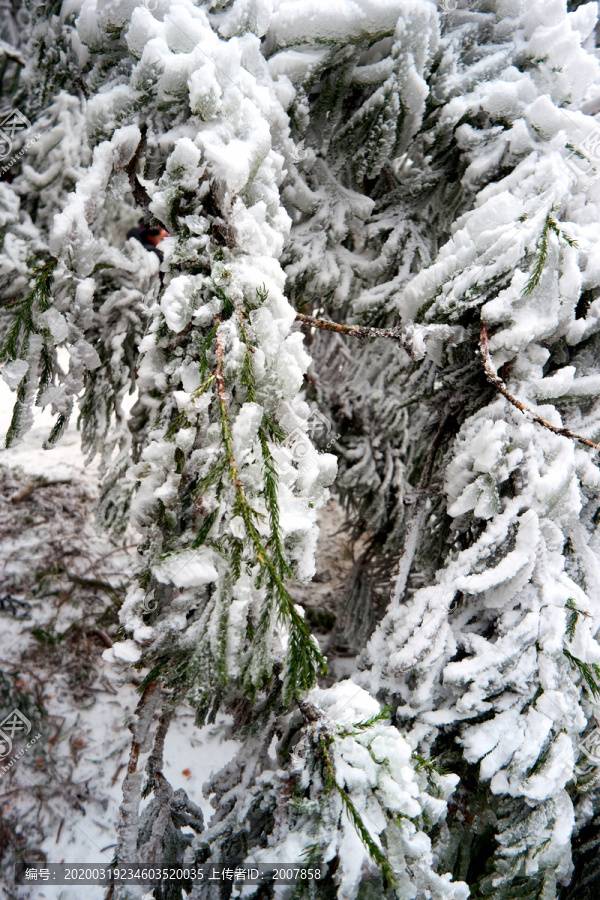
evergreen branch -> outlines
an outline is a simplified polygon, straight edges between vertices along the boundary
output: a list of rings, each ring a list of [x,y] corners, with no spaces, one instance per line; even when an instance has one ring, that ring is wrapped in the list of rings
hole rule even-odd
[[[540,282],[544,267],[546,263],[548,255],[548,234],[551,229],[560,241],[560,237],[571,247],[577,247],[577,242],[560,229],[559,225],[553,217],[552,210],[547,215],[537,246],[538,252],[534,267],[525,286],[522,291],[522,296],[530,295]]]
[[[429,775],[433,773],[441,775],[445,774],[444,770],[439,766],[438,766],[429,759],[418,752],[413,752],[412,757],[415,763],[414,767],[417,772],[422,771],[426,771]]]
[[[167,700],[163,706],[154,740],[153,747],[146,764],[146,771],[148,776],[148,780],[142,794],[143,798],[147,797],[155,786],[155,782],[156,776],[162,773],[164,757],[164,745],[167,733],[179,698],[175,694]]]
[[[351,728],[347,729],[343,729],[339,732],[341,736],[351,736],[369,728],[378,722],[384,721],[389,719],[392,708],[392,704],[386,706],[376,714],[367,720],[352,724]]]
[[[198,482],[194,487],[192,492],[194,496],[201,495],[205,491],[213,484],[219,480],[227,465],[227,460],[223,460],[218,463],[202,478]]]
[[[270,542],[274,547],[275,555],[281,576],[285,578],[292,577],[291,569],[284,556],[280,532],[279,505],[277,496],[278,476],[274,460],[268,446],[268,430],[273,434],[274,427],[265,414],[259,430],[259,435],[264,465],[264,475],[265,487],[264,491],[265,501],[269,515],[271,530]],[[241,382],[247,389],[247,401],[256,402],[256,386],[252,363],[252,355],[254,351],[250,344],[242,309],[237,309],[242,340],[246,348],[246,353],[242,371]],[[258,298],[266,301],[268,291],[257,289]]]
[[[367,849],[371,857],[378,867],[381,873],[385,889],[387,890],[396,884],[396,880],[394,872],[386,856],[372,838],[361,817],[346,791],[336,782],[336,788],[346,808],[346,810],[356,830]]]
[[[197,398],[205,392],[215,379],[215,375],[213,374],[208,377],[191,395],[193,398]]]
[[[162,671],[166,666],[167,664],[165,660],[160,660],[147,674],[141,682],[136,688],[137,693],[143,694],[146,689],[152,684],[158,682]]]
[[[49,445],[56,443],[67,425],[69,420],[68,416],[61,413],[58,416],[57,420],[52,429],[47,441]]]
[[[38,390],[36,398],[36,405],[38,405],[45,387],[49,384],[53,373],[53,359],[52,346],[49,341],[50,335],[49,328],[42,329],[43,341],[41,349],[41,367]]]
[[[326,661],[312,637],[307,624],[296,608],[280,573],[280,563],[272,560],[253,520],[258,514],[250,505],[245,495],[234,455],[232,435],[227,408],[227,396],[223,372],[223,346],[220,334],[217,329],[216,340],[217,365],[215,375],[221,423],[221,431],[230,472],[230,479],[236,491],[235,513],[243,519],[245,528],[261,568],[266,575],[268,591],[274,594],[278,602],[279,617],[290,626],[286,699],[288,703],[296,690],[307,691],[314,683],[318,673],[326,674]],[[264,616],[268,611],[265,607],[260,626],[265,627]],[[276,543],[276,559],[278,547],[281,552],[281,545]]]
[[[533,292],[541,280],[541,276],[548,256],[548,232],[551,226],[552,219],[550,213],[548,213],[537,246],[538,252],[533,270],[522,292],[523,295],[527,295]]]
[[[242,340],[246,348],[246,352],[242,368],[241,381],[247,390],[247,398],[248,402],[256,402],[256,386],[254,374],[252,366],[252,357],[253,349],[250,345],[244,321],[244,316],[242,310],[237,310]]]
[[[199,342],[200,366],[201,377],[205,378],[208,367],[208,363],[207,354],[214,340],[218,326],[216,323],[202,340],[201,340],[195,332],[192,338]],[[214,378],[211,375],[211,380]]]
[[[264,463],[265,492],[265,500],[269,514],[271,529],[271,538],[282,577],[292,577],[292,571],[284,556],[280,532],[279,506],[277,496],[278,477],[273,458],[268,447],[264,426],[260,427],[259,434]]]
[[[572,665],[579,671],[589,688],[594,698],[600,697],[600,684],[598,679],[600,679],[600,666],[594,663],[590,664],[586,663],[574,656],[567,650],[563,649],[564,654]]]
[[[12,415],[10,424],[6,434],[5,443],[6,449],[10,448],[14,440],[17,439],[20,431],[21,417],[24,405],[27,395],[28,382],[31,374],[28,371],[17,388],[17,396]]]
[[[237,465],[235,459],[233,449],[233,443],[227,408],[227,396],[224,379],[223,370],[223,345],[218,329],[216,335],[216,344],[217,364],[215,373],[215,377],[217,386],[217,396],[220,413],[221,431],[226,450],[226,455],[230,469],[231,479],[237,491],[242,491],[242,485],[239,481]],[[217,316],[217,325],[220,325],[220,320]]]
[[[333,788],[339,793],[349,818],[372,859],[380,870],[386,891],[396,884],[396,878],[393,870],[387,858],[370,834],[362,818],[353,803],[348,793],[337,781],[327,745],[327,738],[323,735],[319,735],[319,742],[323,760],[325,789],[329,791]]]
[[[573,642],[577,622],[580,615],[586,616],[590,615],[577,609],[573,600],[570,597],[566,602],[565,606],[571,611],[568,620],[566,632],[569,642]]]
[[[40,264],[32,269],[32,275],[35,279],[33,287],[27,295],[16,304],[16,311],[14,320],[7,333],[0,349],[0,359],[14,360],[19,357],[23,358],[27,350],[29,335],[35,331],[35,327],[33,315],[36,305],[42,313],[50,307],[52,276],[59,259],[53,258],[49,262]],[[20,350],[19,347],[19,339],[23,332]]]
[[[219,286],[215,284],[214,289],[217,294],[223,301],[223,308],[221,314],[221,318],[224,320],[228,320],[232,316],[235,309],[234,303],[224,291]]]
[[[219,510],[217,508],[207,516],[191,546],[193,550],[196,549],[204,543],[217,517]]]
[[[141,748],[145,742],[153,713],[159,698],[156,681],[151,681],[146,685],[136,708],[137,721],[130,727],[133,735],[125,780],[123,784],[123,801],[119,809],[118,842],[116,858],[122,863],[131,859],[135,851],[135,843],[132,847],[132,835],[136,834],[142,788],[141,777],[137,772],[137,765]]]
[[[584,437],[573,432],[568,427],[557,427],[546,420],[527,406],[510,392],[503,381],[499,376],[493,365],[489,352],[487,330],[486,325],[482,322],[480,328],[480,345],[486,376],[489,382],[514,406],[526,415],[530,416],[534,421],[556,434],[566,437],[600,451],[600,445]]]
[[[429,450],[419,482],[417,498],[413,508],[413,512],[405,533],[404,544],[391,594],[390,608],[397,607],[404,596],[415,556],[417,552],[419,538],[424,524],[430,487],[435,460],[446,430],[453,414],[451,409],[447,408],[442,415],[436,434]]]

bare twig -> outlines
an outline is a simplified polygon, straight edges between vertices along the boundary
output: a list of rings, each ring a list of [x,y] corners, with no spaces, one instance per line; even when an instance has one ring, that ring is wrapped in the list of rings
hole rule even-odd
[[[100,638],[107,648],[112,648],[113,643],[109,636],[101,629],[97,627],[90,629],[89,633],[96,636]]]
[[[368,338],[386,338],[394,340],[401,344],[412,356],[412,346],[405,329],[402,327],[394,327],[385,329],[354,325],[345,325],[297,313],[295,320],[305,325],[352,336],[363,339]]]
[[[543,418],[511,393],[495,369],[489,353],[487,330],[485,323],[481,323],[480,334],[480,347],[486,375],[488,380],[509,402],[526,415],[530,416],[534,421],[551,431],[600,451],[600,445],[584,437],[573,432],[568,427],[557,427]]]
[[[35,482],[30,484],[26,487],[18,494],[10,498],[10,502],[14,504],[26,499],[35,489],[50,487],[62,484],[68,484],[72,482],[72,479],[62,479],[60,480]]]
[[[412,323],[405,325],[386,328],[378,328],[356,325],[345,325],[305,315],[301,313],[296,313],[296,321],[308,326],[330,331],[363,339],[384,338],[393,340],[405,350],[413,360],[422,359],[426,353],[426,342],[432,339],[446,341],[453,345],[468,339],[465,330],[462,326],[454,326],[437,324],[433,325],[419,325]]]
[[[67,578],[74,584],[69,590],[64,592],[58,605],[61,606],[68,600],[75,589],[75,584],[91,584],[95,580],[86,580],[85,577],[89,571],[94,571],[99,564],[109,557],[114,554],[137,546],[137,544],[130,544],[116,547],[108,551],[98,558],[93,560],[87,568],[83,572],[76,576],[71,576],[65,571]],[[115,589],[109,584],[97,578],[94,585],[104,590],[111,596],[106,586],[115,594]]]
[[[139,160],[145,148],[146,140],[147,127],[144,123],[140,128],[141,138],[137,148],[133,156],[128,164],[124,169],[128,176],[132,193],[137,205],[146,209],[150,206],[151,199],[138,177],[136,171]]]
[[[153,748],[146,765],[146,770],[151,781],[156,774],[162,772],[163,765],[164,745],[167,733],[179,698],[171,698],[171,702],[166,702],[159,717],[159,721],[155,736]]]

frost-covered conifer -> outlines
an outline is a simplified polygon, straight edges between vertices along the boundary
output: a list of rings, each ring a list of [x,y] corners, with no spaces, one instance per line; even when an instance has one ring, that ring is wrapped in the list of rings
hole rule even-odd
[[[286,266],[298,302],[338,320],[379,326],[400,323],[463,325],[466,339],[458,348],[427,344],[427,359],[416,365],[400,348],[370,343],[360,349],[321,333],[312,342],[318,397],[341,433],[337,488],[353,510],[356,534],[369,534],[338,620],[338,642],[360,649],[375,624],[377,605],[393,575],[392,597],[361,658],[358,682],[394,707],[394,720],[425,753],[442,757],[464,777],[456,799],[448,857],[478,897],[551,897],[570,877],[570,836],[577,815],[589,821],[595,806],[579,801],[572,768],[582,736],[594,726],[597,673],[597,462],[585,445],[559,433],[562,426],[597,443],[597,208],[594,144],[598,67],[590,42],[597,9],[591,4],[569,14],[563,3],[482,4],[437,15],[429,4],[410,3],[387,44],[373,28],[373,44],[327,56],[328,16],[314,17],[310,34],[299,35],[282,16],[272,26],[270,67],[288,71],[297,91],[290,115],[318,153],[308,155],[283,195],[299,212],[287,251]],[[359,134],[364,122],[378,139],[347,160],[338,137]],[[386,116],[393,102],[400,111],[393,137]],[[546,425],[534,424],[517,404],[533,409]],[[402,89],[393,60],[402,59]],[[390,150],[379,155],[384,133]]]
[[[277,0],[84,2],[29,6],[17,52],[27,61],[7,96],[31,123],[36,139],[0,183],[3,375],[18,394],[7,442],[15,444],[31,425],[34,407],[51,406],[57,418],[47,446],[54,447],[78,403],[83,447],[101,459],[100,523],[116,532],[137,529],[141,564],[121,610],[122,634],[106,657],[125,672],[132,664],[145,672],[131,758],[149,750],[145,777],[132,766],[124,782],[118,860],[309,862],[326,870],[325,884],[300,887],[310,896],[415,898],[553,898],[571,876],[570,836],[594,816],[596,793],[581,800],[573,775],[580,739],[591,729],[600,685],[600,648],[595,640],[598,599],[598,468],[589,446],[598,444],[599,184],[592,176],[600,73],[593,49],[595,3],[568,12],[563,0],[498,0],[438,9],[428,0]],[[316,517],[333,482],[364,544],[347,586],[336,628],[337,645],[362,652],[354,677],[328,687],[316,686],[326,661],[288,587],[291,578],[308,583],[315,572]],[[205,785],[216,813],[206,827],[193,797],[172,789],[161,772],[165,734],[174,708],[186,699],[209,722],[220,708],[231,711],[240,752]],[[308,338],[314,367],[305,390],[309,357],[294,323],[297,311],[354,327],[361,340],[318,330]],[[163,262],[124,235],[141,215],[168,230]],[[306,421],[315,404],[340,431],[336,460],[309,441]],[[216,888],[195,884],[192,897],[220,896]],[[68,349],[68,372],[57,365],[56,348]],[[289,454],[290,441],[301,438],[304,452]]]
[[[411,748],[379,711],[379,703],[353,686],[309,693],[325,662],[287,586],[290,577],[306,582],[314,574],[315,520],[335,473],[335,458],[312,448],[305,431],[310,408],[300,392],[309,358],[285,292],[286,278],[279,261],[291,228],[280,189],[295,157],[286,107],[292,84],[271,74],[259,42],[272,21],[268,5],[242,3],[197,5],[184,1],[153,4],[116,3],[31,7],[25,69],[12,98],[37,131],[33,149],[11,161],[3,193],[3,375],[18,394],[7,443],[15,445],[31,425],[34,408],[50,405],[57,419],[46,446],[56,445],[77,403],[84,450],[101,456],[100,522],[118,532],[128,523],[142,534],[140,570],[121,610],[122,638],[106,656],[118,666],[136,665],[146,670],[131,757],[152,746],[144,791],[141,771],[130,771],[125,780],[117,859],[160,860],[249,859],[270,854],[327,865],[328,883],[338,896],[352,897],[363,880],[375,877],[391,897],[410,887],[414,895],[443,897],[452,877],[440,870],[427,833],[441,817],[456,779],[411,759]],[[220,706],[233,710],[243,737],[236,764],[214,778],[214,793],[231,795],[207,831],[193,799],[171,789],[161,772],[165,732],[174,706],[186,698],[196,708],[198,723],[213,717]],[[123,234],[140,213],[168,229],[162,264]],[[254,796],[265,826],[249,841],[243,811]],[[272,804],[286,806],[292,789],[299,811],[281,821]],[[301,459],[281,447],[288,435],[304,437]],[[302,758],[289,752],[299,735],[307,742]],[[239,795],[223,785],[231,777],[246,784]],[[56,350],[68,349],[68,371],[57,364]],[[135,390],[138,399],[128,416],[125,396]],[[277,732],[280,744],[275,761],[268,745]],[[153,795],[140,815],[141,793]],[[153,712],[160,711],[158,730],[152,734]],[[192,847],[185,826],[199,834]],[[398,15],[389,9],[382,28]]]

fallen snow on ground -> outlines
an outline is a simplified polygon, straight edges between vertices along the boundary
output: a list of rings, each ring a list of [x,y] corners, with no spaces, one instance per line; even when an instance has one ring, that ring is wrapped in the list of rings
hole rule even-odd
[[[0,608],[0,718],[17,708],[32,721],[31,736],[42,735],[5,773],[0,766],[0,837],[7,833],[13,861],[17,856],[33,866],[52,862],[109,864],[113,857],[122,783],[129,755],[131,736],[128,726],[139,698],[133,683],[115,684],[113,668],[101,658],[118,625],[118,604],[136,561],[134,548],[117,548],[95,530],[93,519],[96,465],[86,467],[73,422],[56,449],[45,452],[41,445],[53,426],[50,411],[39,411],[30,434],[19,447],[0,452],[0,598],[6,598]],[[183,704],[174,716],[166,742],[164,774],[175,790],[182,786],[209,819],[213,809],[201,792],[205,780],[232,757],[237,744],[224,738],[230,719],[221,715],[214,725],[196,728],[192,709]],[[100,900],[106,895],[103,887],[34,885],[9,889],[13,876],[12,865],[6,868],[6,896],[44,900],[65,900],[85,896],[87,900]],[[0,381],[0,431],[4,437],[9,424],[15,395]]]
[[[95,529],[93,514],[98,464],[87,465],[81,451],[74,417],[57,447],[46,452],[41,446],[53,427],[50,410],[37,410],[31,431],[17,448],[0,451],[0,598],[9,593],[14,607],[0,608],[0,669],[18,689],[8,697],[0,688],[0,712],[3,716],[27,702],[34,733],[43,735],[7,774],[0,769],[0,829],[9,828],[13,860],[17,856],[31,865],[50,863],[109,864],[113,858],[122,785],[132,740],[128,727],[139,698],[133,683],[115,683],[114,667],[101,658],[118,626],[118,608],[136,562],[134,546],[117,547]],[[174,789],[183,788],[209,821],[213,810],[201,789],[208,778],[232,758],[239,744],[226,738],[231,719],[221,714],[214,725],[196,728],[192,708],[183,704],[174,715],[165,743],[164,774]],[[318,577],[308,586],[295,585],[293,595],[305,608],[324,648],[328,650],[345,578],[353,562],[342,510],[332,501],[319,514]],[[106,890],[98,886],[55,886],[39,884],[7,890],[7,899],[32,900],[104,900]],[[2,443],[10,422],[15,395],[0,378],[0,434]],[[355,660],[330,656],[331,673],[328,683],[354,670]],[[107,586],[115,590],[115,597],[106,599]],[[138,770],[143,768],[146,756],[141,755]]]
[[[74,477],[82,478],[89,486],[93,485],[97,467],[96,462],[86,468],[84,456],[81,451],[79,443],[79,436],[73,420],[60,442],[51,450],[42,450],[42,445],[51,432],[55,420],[48,406],[45,410],[37,409],[34,415],[34,425],[21,444],[17,447],[0,451],[0,464],[20,466],[27,473],[44,476],[53,480]],[[0,426],[1,446],[4,447],[4,438],[9,426],[16,395],[0,377]]]

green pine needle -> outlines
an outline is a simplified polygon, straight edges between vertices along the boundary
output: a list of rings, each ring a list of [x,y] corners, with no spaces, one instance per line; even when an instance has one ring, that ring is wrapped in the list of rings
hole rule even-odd
[[[562,651],[571,664],[579,671],[587,685],[594,698],[600,697],[600,682],[597,680],[600,679],[600,667],[594,663],[590,664],[586,663],[574,656],[565,649]]]

